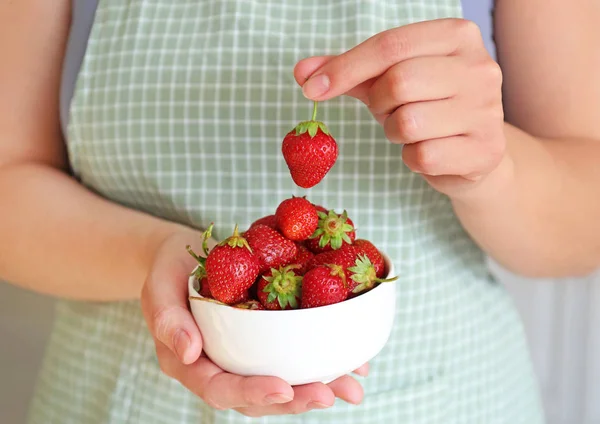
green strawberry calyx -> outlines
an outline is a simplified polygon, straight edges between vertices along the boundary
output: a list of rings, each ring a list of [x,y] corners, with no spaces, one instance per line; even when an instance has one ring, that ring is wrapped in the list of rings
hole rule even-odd
[[[385,279],[378,278],[376,275],[376,271],[374,266],[366,255],[362,254],[356,259],[355,266],[349,268],[347,269],[353,273],[350,278],[358,284],[352,291],[354,294],[373,288],[376,283],[392,282],[398,279],[398,276]]]
[[[191,256],[198,262],[198,267],[189,275],[194,275],[199,281],[206,276],[205,263],[206,265],[206,258],[209,252],[208,245],[208,241],[212,234],[212,229],[215,223],[211,223],[207,229],[207,230],[203,232],[202,237],[203,237],[202,248],[204,255],[204,257],[197,255],[193,250],[190,245],[186,245],[186,249]]]
[[[301,295],[302,277],[295,274],[294,269],[300,268],[300,265],[293,264],[277,269],[271,267],[271,276],[262,276],[269,283],[264,287],[263,292],[268,293],[267,301],[270,303],[277,300],[281,309],[285,309],[288,305],[293,309],[298,309],[298,300]]]
[[[343,211],[342,215],[338,215],[334,210],[330,210],[326,213],[321,211],[317,211],[319,219],[318,226],[314,233],[309,237],[312,239],[319,237],[319,247],[323,248],[330,243],[333,250],[336,250],[341,248],[344,241],[349,244],[353,243],[348,234],[356,229],[353,226],[347,222],[348,218],[347,211]]]
[[[244,237],[239,234],[238,225],[236,223],[234,230],[233,235],[220,242],[218,246],[223,246],[227,245],[234,248],[238,247],[243,248],[247,248],[252,254],[252,250],[247,241]]]
[[[317,106],[318,102],[315,101],[313,107],[313,112],[312,117],[310,121],[302,121],[294,128],[296,137],[307,132],[312,139],[316,135],[319,129],[325,134],[328,135],[330,134],[328,128],[324,123],[320,121],[316,121],[317,110]]]

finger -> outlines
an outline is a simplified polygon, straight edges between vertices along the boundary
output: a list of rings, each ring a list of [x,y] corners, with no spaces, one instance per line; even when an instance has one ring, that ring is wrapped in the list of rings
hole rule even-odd
[[[159,258],[148,277],[142,293],[142,309],[152,335],[171,350],[184,364],[190,364],[198,358],[202,350],[202,339],[197,325],[188,309],[187,299],[188,295],[188,289],[187,284],[190,271],[193,267],[194,261],[183,256],[175,260],[171,255],[167,255],[168,259],[163,265]]]
[[[283,404],[279,404],[263,407],[238,408],[237,410],[242,414],[254,417],[270,415],[300,414],[315,409],[325,409],[333,406],[335,400],[335,396],[331,388],[321,383],[313,383],[294,387],[294,398],[291,402]]]
[[[334,58],[336,56],[317,56],[315,57],[311,57],[304,59],[297,63],[296,67],[294,69],[294,76],[298,84],[302,86],[315,71]],[[344,94],[358,99],[367,105],[369,105],[369,92],[376,79],[372,78],[353,88]]]
[[[466,102],[453,98],[444,100],[410,103],[400,107],[385,119],[383,123],[385,135],[391,142],[401,144],[408,144],[431,139],[466,134],[471,127],[471,122],[474,113],[467,109]]]
[[[290,402],[293,398],[294,392],[291,386],[281,379],[274,377],[244,377],[225,372],[206,357],[202,355],[195,363],[188,365],[181,364],[166,346],[158,344],[157,350],[160,366],[164,373],[179,381],[189,390],[201,398],[208,404],[217,409],[227,409],[241,407],[270,405],[276,403]]]
[[[221,409],[225,409],[255,406],[264,406],[278,404],[286,404],[292,401],[294,397],[294,389],[284,381],[278,378],[274,377],[253,376],[247,377],[221,372],[213,376],[207,383],[204,393],[204,399],[209,401],[212,404],[216,404]]]
[[[462,176],[469,179],[474,179],[494,169],[503,157],[504,151],[504,145],[501,141],[484,140],[470,136],[455,136],[431,140],[415,144],[405,145],[402,154],[403,161],[409,169],[415,172],[432,176],[451,175]]]
[[[354,371],[355,374],[365,377],[368,376],[369,370],[369,363],[366,363]]]
[[[328,385],[332,390],[335,396],[349,403],[354,404],[358,404],[362,401],[364,394],[363,389],[360,383],[353,378],[349,376],[343,376],[328,384]]]
[[[420,57],[401,62],[393,66],[374,82],[368,94],[369,100],[369,108],[374,115],[385,115],[390,114],[400,106],[409,103],[423,101],[429,101],[445,99],[452,97],[458,93],[460,88],[460,83],[466,73],[466,66],[464,61],[455,56]]]
[[[486,53],[479,29],[473,22],[460,19],[439,19],[415,23],[382,32],[368,39],[346,52],[337,56],[326,63],[312,74],[308,81],[303,86],[303,93],[307,98],[318,101],[323,101],[347,92],[362,83],[383,73],[395,64],[413,58],[423,56],[446,56],[476,49]]]

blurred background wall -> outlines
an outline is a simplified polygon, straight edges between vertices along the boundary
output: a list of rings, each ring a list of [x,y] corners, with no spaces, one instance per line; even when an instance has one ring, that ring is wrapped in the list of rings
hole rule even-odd
[[[541,387],[548,418],[548,424],[600,424],[600,332],[595,329],[600,323],[600,274],[581,279],[532,281],[511,275],[492,263],[491,267],[512,293],[525,322],[534,361]],[[45,343],[48,337],[53,314],[53,303],[51,299],[18,289],[0,282],[0,424],[24,424],[27,405],[41,360]]]

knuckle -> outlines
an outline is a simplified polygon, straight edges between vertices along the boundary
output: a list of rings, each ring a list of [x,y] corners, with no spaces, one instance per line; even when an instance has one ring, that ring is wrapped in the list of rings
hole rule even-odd
[[[386,62],[396,62],[401,58],[406,56],[410,51],[410,46],[407,38],[398,30],[388,30],[379,35],[376,43],[379,54]]]
[[[503,78],[502,70],[498,63],[490,58],[482,62],[480,66],[480,71],[484,78],[487,84],[492,84],[495,86],[501,85]]]
[[[482,39],[480,27],[473,21],[468,19],[454,19],[455,29],[461,38],[470,41]]]
[[[408,104],[397,109],[392,116],[393,117],[391,121],[392,128],[389,128],[390,136],[398,141],[400,141],[408,143],[416,141],[418,138],[419,130],[415,116],[414,110]]]
[[[414,146],[414,161],[417,169],[421,172],[428,175],[436,175],[436,171],[437,161],[432,151],[426,143],[420,143]]]
[[[394,101],[401,104],[407,100],[407,96],[410,88],[412,84],[411,81],[411,76],[406,68],[408,67],[398,65],[393,70],[390,75],[390,79],[389,84],[390,93]]]

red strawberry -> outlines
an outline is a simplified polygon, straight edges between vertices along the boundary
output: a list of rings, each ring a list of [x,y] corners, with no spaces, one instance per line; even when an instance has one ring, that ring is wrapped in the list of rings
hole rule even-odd
[[[215,299],[230,305],[246,300],[248,296],[248,290],[254,283],[259,273],[260,267],[259,259],[253,253],[246,239],[238,234],[238,227],[236,224],[233,234],[213,248],[207,257],[205,266],[210,291]]]
[[[309,262],[315,255],[302,244],[300,243],[296,243],[297,249],[297,253],[295,257],[291,263],[299,265],[301,267],[295,272],[299,275],[304,275],[309,268],[307,267]]]
[[[354,241],[353,245],[357,248],[359,252],[366,255],[374,266],[376,272],[376,276],[379,278],[383,277],[385,273],[385,264],[384,259],[380,252],[374,244],[367,240],[363,239],[358,239]]]
[[[252,223],[250,227],[251,228],[256,225],[265,225],[271,228],[276,230],[277,229],[277,225],[275,215],[270,215],[260,218]]]
[[[205,277],[200,280],[200,287],[199,294],[204,297],[211,298],[213,297],[211,293],[208,285],[208,281],[206,277]]]
[[[318,266],[335,264],[333,265],[339,265],[345,271],[347,279],[349,279],[351,274],[348,268],[354,266],[359,252],[355,250],[352,245],[345,244],[341,249],[328,251],[317,254],[307,265],[307,270],[310,270]]]
[[[306,242],[306,246],[314,253],[319,253],[332,250],[336,250],[340,248],[345,244],[352,244],[356,236],[353,222],[347,215],[346,210],[340,216],[333,210],[329,210],[327,213],[318,211],[319,221],[317,229],[311,237]]]
[[[302,285],[301,308],[310,308],[328,305],[338,303],[347,299],[348,293],[345,274],[341,267],[334,265],[323,265],[315,268],[307,272],[303,278]]]
[[[261,274],[272,268],[277,268],[291,263],[297,252],[296,244],[292,241],[287,239],[277,231],[263,224],[259,224],[252,227],[243,234],[246,239],[255,256],[260,260],[260,272]]]
[[[266,309],[261,305],[261,303],[255,300],[247,300],[247,301],[233,305],[236,308],[241,309],[258,310],[262,310]]]
[[[286,135],[282,143],[282,152],[292,178],[297,185],[303,188],[311,188],[320,182],[333,166],[338,157],[338,147],[336,141],[330,134],[328,129],[322,122],[316,121],[317,102],[315,102],[311,121],[300,122],[297,126]]]
[[[379,283],[388,282],[392,282],[398,279],[398,276],[386,279],[377,278],[374,266],[365,254],[359,254],[359,255],[354,266],[349,268],[350,273],[350,279],[348,282],[348,286],[349,296],[353,296],[370,290],[375,287]]]
[[[299,307],[301,288],[302,276],[296,274],[297,265],[290,265],[276,269],[272,269],[266,272],[259,281],[257,287],[257,295],[260,302],[266,309],[274,310],[291,309],[295,309]]]
[[[292,197],[281,202],[275,213],[277,228],[285,237],[291,240],[298,241],[306,240],[314,233],[317,228],[319,219],[315,208],[312,203],[302,197]]]

